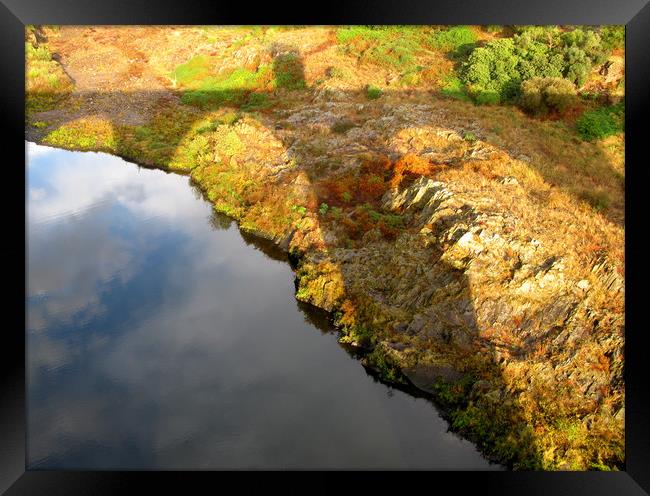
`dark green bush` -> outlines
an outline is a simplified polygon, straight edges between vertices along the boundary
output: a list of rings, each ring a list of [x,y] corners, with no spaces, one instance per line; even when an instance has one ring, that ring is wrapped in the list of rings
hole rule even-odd
[[[559,112],[564,112],[576,103],[577,99],[575,87],[571,81],[561,78],[538,78],[536,77],[523,82],[521,86],[521,91],[520,104],[523,109],[533,114],[540,115],[547,114],[550,110],[555,110]]]
[[[469,87],[477,102],[488,100],[495,103],[514,100],[519,94],[521,82],[534,77],[561,77],[563,73],[564,59],[562,54],[555,52],[542,43],[529,37],[521,38],[517,37],[495,40],[490,42],[483,47],[474,50],[469,57],[465,65],[464,80]]]
[[[564,66],[564,59],[562,54],[555,52],[547,45],[541,42],[523,38],[515,39],[516,46],[515,53],[519,60],[517,68],[521,81],[535,77],[562,77]]]
[[[371,100],[378,99],[382,94],[382,90],[378,88],[371,85],[369,85],[366,89],[366,97]]]
[[[601,27],[600,34],[602,42],[603,48],[609,51],[618,48],[624,48],[625,42],[625,25],[614,25],[612,26],[605,26]]]
[[[493,40],[481,47],[474,49],[463,66],[461,77],[475,101],[495,103],[513,101],[520,95],[521,82],[534,78],[565,78],[579,86],[585,82],[593,65],[604,61],[606,52],[599,34],[595,29],[575,28],[564,32],[555,26],[524,26],[515,28],[516,34],[511,38]]]
[[[304,74],[304,69],[302,61],[299,55],[295,53],[284,53],[277,56],[273,62],[273,70],[275,78],[275,88],[285,88],[289,90],[305,89],[306,85]]]
[[[605,50],[600,36],[594,29],[588,29],[578,28],[561,34],[560,40],[563,47],[576,47],[583,51],[593,64],[601,64],[606,58]]]
[[[563,51],[565,68],[564,75],[566,78],[580,86],[584,83],[591,69],[592,64],[586,53],[581,49],[575,46],[565,48]]]
[[[576,128],[581,137],[587,141],[591,141],[604,138],[608,136],[616,134],[624,130],[624,102],[619,103],[619,104],[590,111],[585,112],[576,123]]]
[[[463,78],[471,93],[475,98],[489,93],[491,99],[496,99],[497,101],[506,100],[511,96],[512,89],[520,83],[520,77],[517,67],[518,61],[513,40],[508,38],[491,41],[484,47],[476,48],[470,55],[464,67]]]

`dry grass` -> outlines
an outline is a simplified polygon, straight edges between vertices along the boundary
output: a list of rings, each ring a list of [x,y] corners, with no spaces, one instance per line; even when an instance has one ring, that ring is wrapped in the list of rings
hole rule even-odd
[[[586,407],[573,395],[575,385],[525,382],[531,371],[559,354],[546,339],[530,348],[527,361],[497,368],[491,348],[468,351],[444,348],[435,339],[398,334],[390,324],[412,319],[411,307],[383,305],[377,302],[426,278],[429,266],[436,264],[440,253],[419,239],[420,228],[396,213],[381,210],[381,197],[392,188],[403,188],[422,175],[444,182],[457,197],[478,199],[478,210],[502,213],[517,223],[503,227],[503,234],[522,244],[535,239],[543,253],[563,254],[564,274],[569,280],[586,280],[592,288],[584,301],[604,315],[624,316],[623,292],[612,297],[591,270],[595,263],[607,258],[622,276],[624,272],[624,135],[590,143],[581,142],[572,127],[574,116],[542,120],[530,117],[513,107],[485,107],[434,95],[454,70],[448,55],[427,48],[415,53],[415,62],[424,68],[413,72],[343,52],[336,40],[336,28],[96,27],[69,27],[49,33],[51,50],[58,52],[75,82],[74,107],[57,105],[51,112],[28,116],[35,130],[46,128],[43,142],[64,148],[109,151],[152,166],[188,172],[217,210],[239,219],[241,227],[280,242],[292,231],[291,250],[320,256],[321,261],[305,260],[299,268],[298,299],[338,312],[349,342],[388,338],[416,347],[419,359],[435,361],[443,351],[447,360],[474,377],[497,382],[514,397],[508,408],[456,404],[455,426],[476,431],[481,443],[491,441],[506,459],[519,456],[539,468],[603,468],[621,456],[622,426],[607,420],[622,401],[619,388],[601,392],[604,399],[600,405],[588,405],[593,416],[589,429],[573,418]],[[255,90],[266,99],[263,105],[246,105],[249,88],[228,87],[235,98],[216,108],[202,109],[182,104],[183,82],[171,76],[178,67],[201,56],[207,62],[204,76],[223,83],[240,63],[252,74],[273,63],[273,51],[299,48],[304,84],[278,88],[268,84]],[[573,355],[595,374],[613,375],[621,365],[596,338],[598,332],[616,341],[617,321],[604,319]],[[515,312],[507,325],[479,329],[483,342],[503,350],[503,356],[513,360],[526,343],[517,333],[528,315]],[[502,252],[513,263],[474,288],[471,279],[458,297],[477,300],[503,297],[503,288],[513,276],[517,250]],[[350,273],[350,268],[327,257],[341,249],[364,254],[363,273]],[[52,94],[52,89],[32,70],[26,83],[31,96]],[[289,120],[303,110],[334,117],[328,122]],[[525,448],[532,433],[540,459],[532,462]],[[369,101],[364,90],[369,84],[384,90],[378,99]],[[479,41],[503,35],[471,28]],[[442,391],[451,399],[460,396],[460,390]],[[44,60],[49,71],[61,71],[60,66]],[[349,123],[332,133],[332,121]],[[418,270],[425,252],[431,261]],[[511,435],[508,429],[514,425],[524,428]],[[430,153],[444,156],[445,162],[432,159]],[[449,270],[457,278],[459,269]]]

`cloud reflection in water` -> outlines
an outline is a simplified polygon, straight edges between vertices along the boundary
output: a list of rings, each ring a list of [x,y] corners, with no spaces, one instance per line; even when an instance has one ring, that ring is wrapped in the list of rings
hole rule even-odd
[[[293,296],[293,275],[287,263],[271,259],[243,240],[234,224],[210,222],[211,209],[188,184],[188,178],[145,169],[104,154],[68,152],[29,144],[27,189],[28,233],[28,455],[30,466],[49,468],[178,468],[491,468],[471,444],[450,433],[429,402],[386,387],[367,375],[359,363],[338,346],[334,335],[320,332],[308,322]]]

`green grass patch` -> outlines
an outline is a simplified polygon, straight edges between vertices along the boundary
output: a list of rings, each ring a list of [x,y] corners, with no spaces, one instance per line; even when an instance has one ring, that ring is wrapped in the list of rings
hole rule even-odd
[[[624,102],[615,105],[585,112],[576,122],[576,129],[579,135],[586,141],[595,141],[624,131]]]
[[[47,111],[53,108],[68,96],[72,89],[72,83],[59,64],[53,60],[49,49],[44,45],[36,45],[29,42],[25,43],[26,69],[26,107],[27,113]]]
[[[52,60],[51,54],[49,50],[46,46],[36,46],[31,43],[27,42],[25,44],[27,60],[32,61],[43,61],[47,62]]]
[[[468,26],[455,26],[447,29],[439,30],[433,33],[429,41],[429,45],[435,49],[444,51],[454,56],[459,58],[467,55],[476,45],[477,40],[474,31]]]
[[[270,77],[271,70],[270,66],[260,66],[256,72],[243,68],[237,68],[226,75],[214,75],[211,71],[210,57],[198,56],[176,68],[171,77],[176,84],[185,90],[181,98],[183,103],[200,107],[226,105],[232,105],[236,106],[247,105],[247,109],[260,108],[268,103],[262,96],[253,97],[249,94],[254,90],[263,88]]]
[[[382,94],[382,90],[374,86],[370,85],[366,88],[366,97],[370,100],[374,100],[379,98]]]
[[[174,83],[179,86],[189,86],[209,75],[210,62],[210,58],[202,55],[194,57],[185,63],[178,66],[176,68],[170,76]]]
[[[422,82],[422,72],[424,69],[424,67],[418,65],[412,69],[410,69],[403,73],[399,77],[399,84],[402,86],[416,86]]]
[[[441,94],[447,97],[463,101],[471,102],[471,99],[467,93],[465,86],[458,76],[452,73],[443,80],[443,84],[441,90]]]
[[[418,53],[423,51],[422,43],[427,29],[416,26],[350,26],[339,28],[337,32],[337,41],[343,52],[359,58],[361,61],[391,68],[405,68],[413,64]]]
[[[113,152],[117,151],[118,145],[113,129],[108,122],[90,119],[75,121],[64,125],[52,131],[43,138],[43,143],[62,148],[87,151],[102,151]]]
[[[306,88],[306,84],[304,76],[304,68],[299,55],[294,53],[279,54],[273,61],[274,88],[284,88],[290,90],[297,90]]]
[[[272,103],[267,94],[261,93],[250,93],[245,102],[241,107],[241,110],[250,112],[254,111],[263,110],[268,108],[272,106]]]

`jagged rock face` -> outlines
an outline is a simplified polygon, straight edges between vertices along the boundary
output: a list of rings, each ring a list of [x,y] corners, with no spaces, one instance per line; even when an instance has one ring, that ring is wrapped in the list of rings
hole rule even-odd
[[[573,183],[579,171],[582,189],[592,190],[597,181],[616,181],[598,144],[576,144],[565,137],[567,129],[527,118],[511,108],[478,106],[434,97],[428,90],[415,95],[387,90],[380,99],[369,101],[357,82],[376,81],[368,71],[360,78],[337,79],[328,68],[339,55],[335,40],[323,32],[294,30],[274,35],[280,42],[270,47],[258,39],[240,44],[241,33],[234,31],[220,40],[196,47],[201,32],[188,33],[187,50],[157,50],[171,39],[181,39],[181,30],[152,28],[156,35],[143,41],[120,29],[115,44],[96,39],[95,51],[78,48],[80,28],[73,28],[57,43],[80,93],[74,105],[42,113],[31,120],[49,122],[47,131],[31,126],[28,135],[40,140],[53,129],[89,116],[124,141],[124,148],[94,146],[152,166],[188,172],[215,208],[237,219],[242,229],[275,241],[296,260],[297,298],[335,313],[349,343],[361,344],[371,334],[374,346],[400,368],[420,388],[437,394],[454,409],[462,395],[466,416],[457,417],[459,426],[478,430],[487,416],[509,426],[495,437],[502,440],[531,428],[546,468],[557,468],[564,459],[583,469],[623,439],[624,232],[622,226],[622,196],[613,198],[613,215],[600,215],[585,205]],[[166,75],[196,52],[218,59],[217,74],[243,67],[251,71],[292,54],[297,45],[302,49],[306,90],[280,93],[274,107],[258,112],[238,111],[237,121],[224,123],[222,109],[206,113],[183,104],[179,94],[136,52],[136,77],[122,47],[146,52]],[[156,118],[166,119],[164,128],[179,128],[171,155],[158,154],[137,140],[140,124],[155,138],[149,145],[167,142],[167,135],[157,136]],[[376,224],[353,234],[345,229],[367,200],[366,215],[399,219],[399,228]],[[374,184],[360,180],[365,166],[386,162],[391,170],[375,170],[364,179],[378,180],[382,187],[377,197],[362,198]],[[360,185],[350,199],[335,197],[336,184]],[[116,63],[97,68],[98,49]],[[90,127],[88,118],[72,130],[76,134]],[[452,386],[441,394],[438,380]],[[609,68],[611,75],[621,71],[620,63]],[[118,90],[102,96],[111,82]],[[351,72],[365,69],[355,62]]]
[[[402,191],[390,191],[383,199],[387,208],[416,212],[412,221],[417,225],[431,225],[429,229],[420,232],[419,236],[404,239],[410,246],[398,250],[422,257],[419,265],[416,261],[410,292],[402,293],[398,284],[388,300],[396,306],[408,306],[415,314],[405,331],[439,338],[450,334],[459,344],[467,342],[467,337],[481,338],[488,332],[500,331],[516,339],[517,344],[508,346],[507,354],[515,360],[530,359],[536,348],[545,345],[556,349],[552,355],[539,357],[541,361],[549,359],[566,375],[568,368],[575,367],[570,373],[574,380],[587,386],[578,386],[578,392],[588,395],[599,387],[622,380],[619,370],[610,377],[603,373],[596,376],[579,362],[570,359],[582,344],[577,337],[608,319],[618,322],[619,331],[607,340],[605,353],[613,353],[622,346],[623,333],[621,316],[592,306],[590,293],[601,292],[613,300],[621,299],[624,289],[624,279],[605,261],[596,264],[591,271],[595,277],[592,283],[566,275],[561,261],[570,254],[549,252],[534,242],[522,243],[517,233],[508,234],[502,229],[486,226],[502,226],[508,222],[503,215],[484,211],[468,198],[452,194],[444,184],[422,177]],[[458,284],[461,279],[472,291],[459,291]],[[441,250],[439,258],[432,264],[430,252]],[[505,347],[494,338],[493,343],[497,348]],[[426,266],[424,278],[418,273]]]
[[[567,266],[576,267],[570,252],[554,252],[521,229],[504,229],[517,222],[510,213],[487,208],[482,199],[465,193],[454,193],[452,185],[421,176],[407,187],[388,191],[381,200],[385,208],[410,214],[412,232],[404,233],[393,243],[377,241],[355,250],[333,249],[321,261],[307,254],[305,265],[323,288],[334,273],[338,282],[316,294],[307,290],[313,304],[329,309],[336,308],[346,298],[362,301],[371,316],[365,318],[369,325],[382,330],[383,341],[405,343],[397,350],[390,348],[390,354],[416,386],[429,391],[436,380],[456,380],[467,371],[451,350],[471,353],[479,349],[486,350],[498,366],[501,384],[490,383],[487,400],[507,395],[522,403],[557,402],[579,415],[600,410],[612,430],[622,429],[623,415],[615,416],[604,396],[622,393],[623,316],[620,310],[602,308],[602,298],[623,303],[624,280],[606,260],[577,272],[567,272]],[[437,351],[422,353],[422,343]]]
[[[436,380],[455,381],[484,367],[490,368],[489,381],[467,392],[467,397],[489,409],[505,403],[511,411],[526,412],[528,424],[535,425],[541,415],[555,416],[549,404],[561,404],[563,414],[585,419],[586,431],[623,433],[623,415],[619,414],[623,401],[624,278],[619,269],[603,254],[586,261],[582,254],[557,241],[554,230],[525,217],[528,212],[547,208],[530,195],[520,180],[506,173],[486,183],[472,184],[420,175],[386,191],[379,201],[379,209],[401,216],[406,225],[394,241],[385,240],[377,229],[366,232],[355,248],[342,247],[340,226],[324,217],[308,215],[286,232],[271,236],[285,249],[303,254],[297,270],[297,298],[329,311],[343,313],[342,322],[373,330],[378,344],[418,387],[430,392]],[[383,118],[356,122],[345,134],[331,133],[331,127],[357,109],[348,103],[329,102],[305,107],[285,114],[281,133],[260,139],[254,130],[239,134],[250,141],[246,161],[276,165],[260,166],[259,174],[297,198],[309,198],[321,178],[357,172],[368,152],[380,150],[391,157],[414,152],[452,171],[474,165],[492,164],[504,154],[482,140],[467,144],[456,130],[432,125],[440,116],[422,106],[396,106]],[[559,212],[551,225],[574,222],[570,211]],[[467,355],[482,356],[483,365],[469,364]],[[328,167],[317,173],[313,168],[324,160]],[[280,139],[288,148],[266,146]],[[358,337],[344,337],[347,343],[359,343]],[[297,166],[287,167],[289,160],[297,157]],[[404,127],[405,116],[411,116],[411,123]]]

